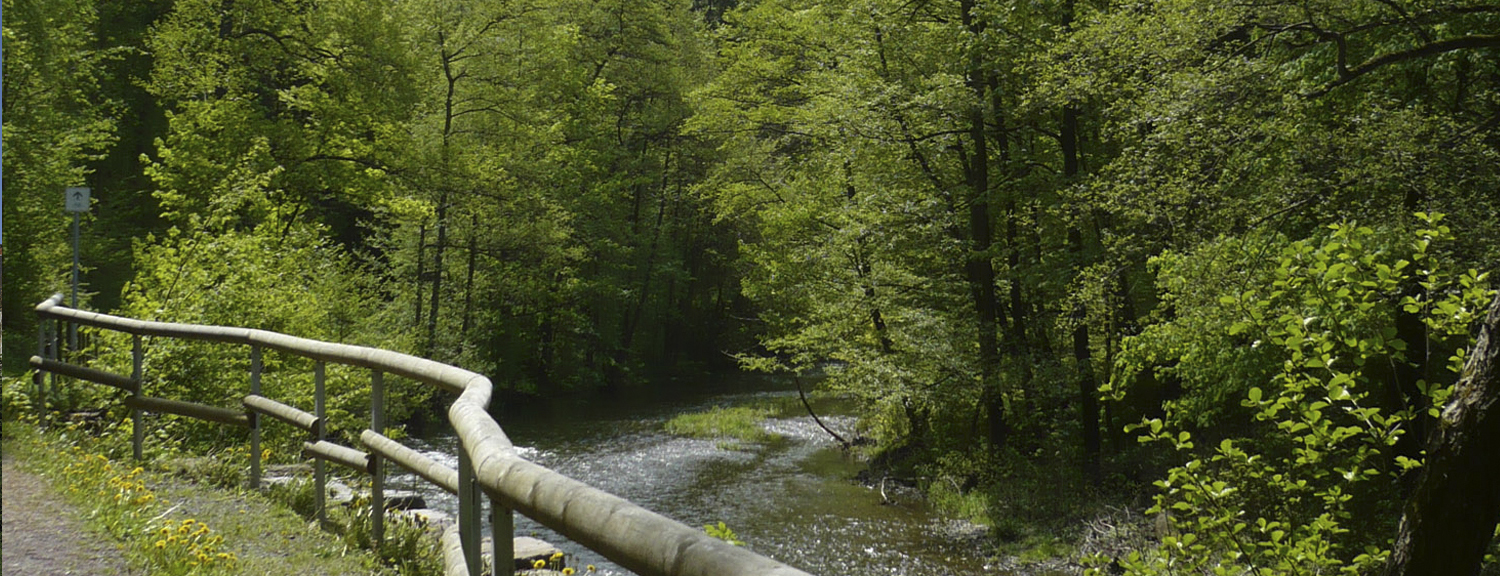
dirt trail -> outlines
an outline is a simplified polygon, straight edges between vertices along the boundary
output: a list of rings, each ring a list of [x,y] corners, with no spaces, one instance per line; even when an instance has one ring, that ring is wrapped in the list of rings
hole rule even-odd
[[[45,479],[16,467],[11,456],[3,454],[3,485],[0,494],[3,504],[3,576],[119,575],[140,573],[130,571],[119,550],[105,539],[84,530],[84,524],[77,511],[66,504]]]

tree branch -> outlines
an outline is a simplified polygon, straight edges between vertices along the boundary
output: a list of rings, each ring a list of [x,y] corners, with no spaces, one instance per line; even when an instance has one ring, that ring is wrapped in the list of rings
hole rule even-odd
[[[1389,53],[1374,57],[1351,69],[1346,67],[1344,60],[1345,53],[1341,35],[1334,34],[1339,43],[1338,56],[1338,70],[1340,78],[1318,90],[1303,96],[1307,98],[1318,98],[1343,85],[1389,64],[1465,49],[1500,48],[1500,35],[1476,35],[1447,39],[1434,42],[1408,50]]]

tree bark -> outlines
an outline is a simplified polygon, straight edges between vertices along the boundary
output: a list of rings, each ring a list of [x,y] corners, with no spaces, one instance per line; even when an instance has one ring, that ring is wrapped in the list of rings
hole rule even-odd
[[[1461,378],[1428,439],[1428,456],[1412,496],[1408,499],[1385,576],[1479,575],[1484,553],[1500,520],[1500,433],[1500,357],[1500,295],[1496,295]]]

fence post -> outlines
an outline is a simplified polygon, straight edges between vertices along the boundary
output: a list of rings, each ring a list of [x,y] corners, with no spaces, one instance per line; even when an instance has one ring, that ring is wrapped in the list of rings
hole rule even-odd
[[[482,558],[480,536],[480,527],[483,504],[480,495],[473,466],[466,448],[461,441],[458,450],[458,483],[460,540],[469,575],[482,574]]]
[[[45,417],[46,411],[46,373],[39,369],[33,372],[33,382],[35,390],[36,407],[39,418]],[[38,316],[37,357],[48,358],[47,333],[47,320]]]
[[[136,381],[136,389],[132,396],[139,398],[143,393],[143,345],[142,336],[138,334],[132,334],[132,347],[132,379]],[[132,444],[133,456],[136,461],[143,460],[143,444],[144,432],[142,418],[142,411],[138,408],[133,408],[131,412],[132,428]]]
[[[373,452],[369,457],[371,462],[371,527],[372,547],[378,550],[382,546],[384,529],[384,473],[383,458]],[[384,435],[384,420],[383,407],[385,394],[382,371],[372,369],[371,404],[371,430]]]
[[[52,323],[52,328],[49,341],[50,345],[50,359],[62,361],[61,338],[61,332],[62,320],[54,320]],[[58,376],[56,372],[50,372],[49,377],[50,384],[47,396],[50,400],[56,397],[58,390]]]
[[[514,520],[512,511],[494,498],[490,498],[492,537],[492,576],[513,576],[514,572]]]
[[[253,411],[248,411],[249,422],[251,430],[250,471],[248,485],[250,490],[259,490],[261,473],[261,430],[259,426],[259,414]],[[261,381],[262,365],[261,348],[257,345],[251,345],[250,394],[259,396],[261,392]]]
[[[323,360],[317,360],[314,366],[315,390],[315,415],[320,423],[314,433],[314,442],[324,440],[326,428],[325,413],[325,365]],[[317,493],[315,501],[317,519],[321,528],[326,522],[326,471],[324,459],[314,457],[315,487]]]

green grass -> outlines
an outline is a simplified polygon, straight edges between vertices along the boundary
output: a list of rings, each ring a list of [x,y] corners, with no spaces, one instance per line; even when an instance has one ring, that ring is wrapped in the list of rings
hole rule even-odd
[[[685,414],[674,417],[665,424],[665,430],[672,434],[697,438],[716,439],[734,439],[747,442],[761,442],[770,440],[776,437],[763,429],[762,423],[770,414],[768,410],[744,407],[725,408],[717,407],[705,412]]]
[[[212,485],[217,479],[202,476],[209,484],[180,476],[181,470],[165,464],[148,463],[131,477],[140,479],[154,497],[128,508],[116,504],[106,508],[86,493],[93,486],[77,477],[80,461],[120,452],[118,447],[61,426],[43,431],[29,423],[10,421],[4,423],[4,451],[15,456],[18,465],[54,481],[63,494],[72,486],[83,487],[81,497],[64,498],[89,519],[89,530],[114,537],[127,552],[128,563],[151,574],[174,574],[180,566],[161,566],[162,559],[152,557],[161,527],[192,518],[196,524],[211,526],[214,535],[223,537],[218,550],[230,552],[237,558],[233,565],[211,572],[217,574],[266,576],[300,574],[360,575],[441,574],[441,565],[382,562],[373,554],[323,530],[281,503],[259,492]],[[133,464],[108,458],[109,470],[130,476]],[[100,459],[92,468],[104,468],[106,462]]]

